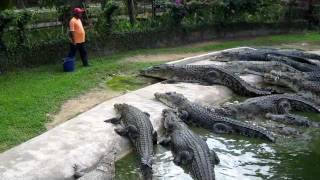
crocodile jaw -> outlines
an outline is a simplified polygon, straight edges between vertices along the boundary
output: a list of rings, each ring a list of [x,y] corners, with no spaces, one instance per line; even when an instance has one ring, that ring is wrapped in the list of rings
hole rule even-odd
[[[154,95],[156,99],[167,106],[171,108],[175,108],[177,107],[173,104],[174,103],[170,101],[168,96],[166,96],[166,94],[159,93],[155,93]]]

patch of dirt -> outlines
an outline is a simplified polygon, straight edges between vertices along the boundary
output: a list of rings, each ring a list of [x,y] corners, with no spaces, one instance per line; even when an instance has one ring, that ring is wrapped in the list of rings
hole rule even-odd
[[[163,61],[164,62],[169,61],[173,61],[182,59],[188,57],[200,55],[206,53],[204,52],[198,52],[196,53],[187,53],[169,54],[164,54],[146,55],[138,55],[126,58],[125,60],[127,61],[134,62],[138,62],[142,61],[146,62],[159,62]]]
[[[50,114],[48,115],[51,120],[52,118],[52,121],[46,124],[46,126],[47,130],[51,129],[64,122],[74,117],[79,114],[84,112],[101,103],[107,100],[121,95],[123,93],[121,92],[114,91],[110,89],[100,88],[95,88],[97,89],[93,89],[86,93],[78,97],[69,100],[64,103],[61,107],[58,113],[54,114]]]

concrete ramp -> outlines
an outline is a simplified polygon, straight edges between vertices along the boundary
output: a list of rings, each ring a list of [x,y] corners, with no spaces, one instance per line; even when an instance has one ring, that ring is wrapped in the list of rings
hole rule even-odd
[[[105,120],[116,116],[113,106],[116,103],[127,103],[137,107],[151,115],[151,120],[154,127],[157,131],[161,129],[161,113],[165,106],[154,100],[154,92],[166,92],[175,91],[183,94],[192,101],[211,104],[218,104],[227,100],[232,97],[232,93],[228,88],[221,86],[204,86],[193,84],[182,83],[176,84],[164,84],[158,83],[107,101],[41,135],[5,152],[0,155],[0,180],[66,180],[73,179],[73,165],[77,164],[84,168],[94,166],[106,151],[116,147],[119,158],[128,153],[131,149],[129,141],[125,138],[121,137],[114,132],[115,125],[104,123]],[[196,58],[179,61],[187,64],[205,61],[206,57],[205,55],[200,58]],[[259,81],[252,76],[242,77],[251,82]]]

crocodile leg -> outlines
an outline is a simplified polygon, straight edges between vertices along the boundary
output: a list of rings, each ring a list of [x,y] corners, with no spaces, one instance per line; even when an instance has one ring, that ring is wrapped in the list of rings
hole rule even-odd
[[[214,123],[213,126],[213,130],[215,133],[222,134],[226,134],[234,132],[234,131],[231,126],[228,125],[224,123],[216,122],[218,123]]]
[[[274,112],[278,112],[280,114],[284,114],[289,113],[290,109],[291,111],[291,106],[290,102],[286,99],[284,98],[279,99],[276,103],[276,111]]]
[[[212,150],[211,149],[210,156],[211,160],[214,165],[218,165],[220,162],[220,160],[216,153],[217,152],[215,152]]]
[[[74,171],[75,171],[73,176],[74,176],[75,179],[77,179],[85,175],[85,172],[84,172],[80,170],[78,165],[76,164],[74,164],[73,169],[74,167]]]
[[[158,137],[157,139],[158,134],[157,136],[157,131],[154,131],[152,135],[153,144],[157,144],[157,141]]]
[[[191,162],[191,161],[193,157],[192,153],[191,153],[188,151],[182,151],[178,152],[174,158],[174,163],[178,165],[185,165]]]
[[[187,120],[189,115],[187,111],[183,110],[179,110],[179,118],[181,118],[183,120]]]
[[[131,125],[130,125],[126,127],[117,128],[116,127],[115,132],[121,136],[126,136],[130,134],[133,138],[137,137],[138,133],[137,128],[135,126]]]
[[[120,122],[121,122],[119,117],[114,117],[116,118],[111,118],[104,121],[104,122],[109,123],[116,124],[120,124]]]
[[[161,140],[159,142],[160,145],[167,147],[169,146],[171,142],[171,138],[169,137],[165,137],[167,138],[164,138]]]

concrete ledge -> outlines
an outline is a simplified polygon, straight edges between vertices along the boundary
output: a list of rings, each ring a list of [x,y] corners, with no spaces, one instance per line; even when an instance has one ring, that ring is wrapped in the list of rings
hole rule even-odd
[[[157,130],[161,130],[161,113],[165,106],[154,100],[153,94],[156,92],[164,92],[175,91],[183,94],[191,100],[203,103],[214,104],[222,103],[232,96],[232,92],[228,88],[221,86],[202,86],[194,84],[178,83],[180,84],[164,84],[158,83],[107,101],[45,133],[26,142],[1,154],[0,155],[0,180],[66,180],[73,179],[73,165],[78,164],[83,167],[90,167],[94,166],[103,154],[105,152],[115,146],[118,151],[118,158],[120,158],[131,150],[130,142],[125,138],[118,136],[113,130],[115,126],[111,124],[104,123],[104,120],[116,116],[112,104],[119,103],[127,103],[135,106],[146,112],[150,113],[153,126]],[[201,64],[201,60],[209,54],[185,59],[185,61]],[[259,81],[252,76],[242,77],[251,82],[255,83]]]

